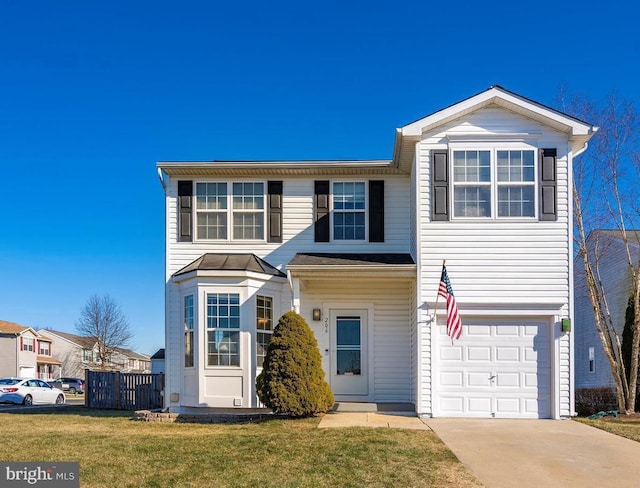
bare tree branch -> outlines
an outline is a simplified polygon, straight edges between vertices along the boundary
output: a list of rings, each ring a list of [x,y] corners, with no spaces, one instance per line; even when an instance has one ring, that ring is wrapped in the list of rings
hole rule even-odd
[[[98,360],[103,370],[108,369],[113,355],[116,350],[128,347],[133,335],[130,325],[118,304],[109,295],[103,296],[91,295],[81,310],[80,317],[75,326],[79,335],[95,340],[97,350]]]

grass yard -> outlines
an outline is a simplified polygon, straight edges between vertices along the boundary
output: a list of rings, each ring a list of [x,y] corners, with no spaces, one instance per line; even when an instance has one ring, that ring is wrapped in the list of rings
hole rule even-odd
[[[381,428],[316,429],[319,419],[285,420],[276,419],[250,424],[224,425],[153,423],[132,421],[128,412],[87,410],[82,407],[68,407],[52,411],[20,413],[0,413],[0,461],[75,461],[80,463],[80,478],[82,487],[331,487],[475,487],[482,486],[432,432]]]
[[[636,414],[634,415],[620,415],[617,419],[613,417],[605,417],[595,420],[589,420],[588,418],[580,417],[575,420],[611,433],[640,442],[640,415]]]

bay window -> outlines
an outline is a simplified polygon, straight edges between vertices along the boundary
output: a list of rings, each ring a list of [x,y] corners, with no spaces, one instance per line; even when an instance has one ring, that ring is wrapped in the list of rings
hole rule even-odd
[[[207,366],[240,366],[239,348],[240,332],[240,304],[239,293],[214,293],[207,295]]]
[[[184,307],[183,311],[184,325],[184,339],[185,367],[194,367],[194,299],[193,295],[184,296]]]
[[[261,296],[257,295],[256,313],[257,321],[257,343],[256,364],[258,367],[262,367],[266,356],[266,352],[268,345],[273,333],[273,301],[271,297]]]

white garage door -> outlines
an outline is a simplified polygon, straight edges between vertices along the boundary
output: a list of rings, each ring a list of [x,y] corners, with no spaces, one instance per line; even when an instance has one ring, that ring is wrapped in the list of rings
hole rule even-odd
[[[453,344],[446,334],[445,325],[440,325],[438,335],[439,352],[439,386],[437,399],[438,415],[454,417],[541,418],[551,418],[551,352],[549,320],[543,319],[476,319],[464,317],[462,338]]]

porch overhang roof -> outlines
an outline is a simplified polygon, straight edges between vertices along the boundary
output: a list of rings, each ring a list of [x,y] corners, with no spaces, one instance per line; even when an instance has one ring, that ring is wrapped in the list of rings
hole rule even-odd
[[[414,278],[417,267],[411,255],[402,253],[297,253],[285,268],[291,277],[298,278],[345,278],[345,272],[355,275],[390,277]]]
[[[36,359],[37,363],[46,364],[60,365],[63,363],[62,362],[52,357],[38,355]]]

